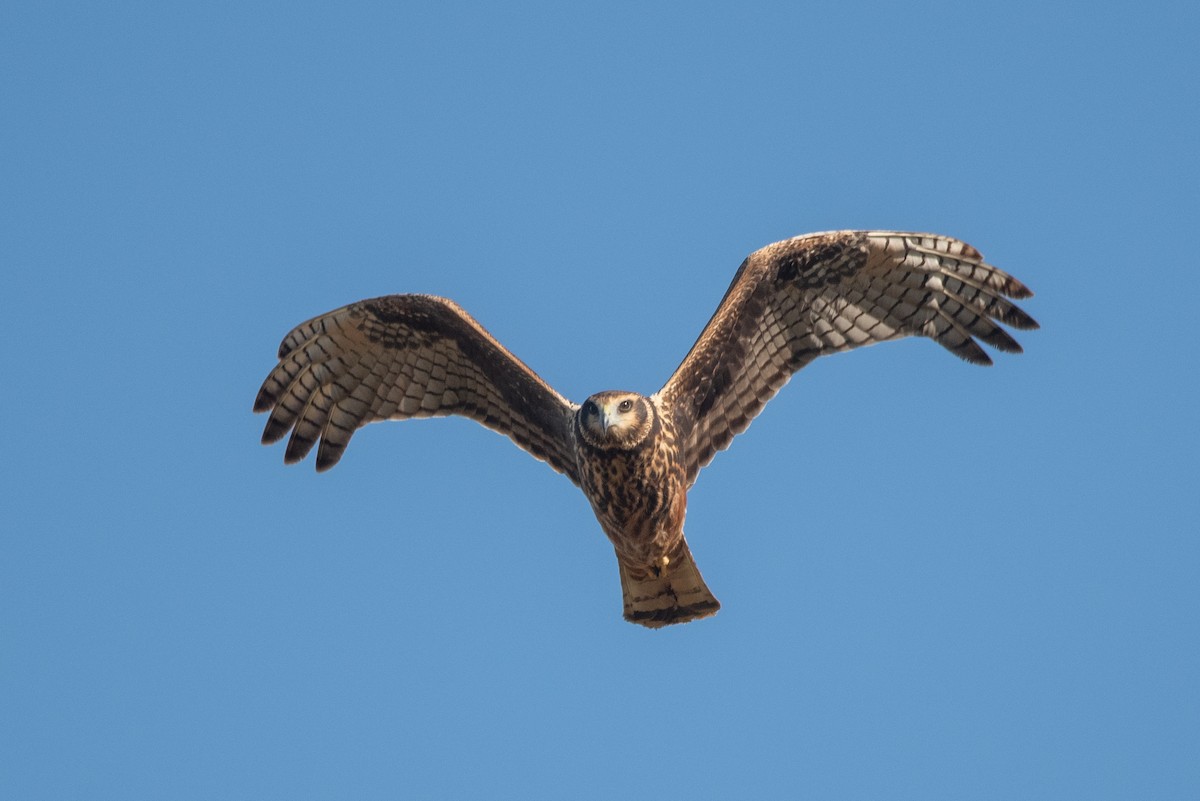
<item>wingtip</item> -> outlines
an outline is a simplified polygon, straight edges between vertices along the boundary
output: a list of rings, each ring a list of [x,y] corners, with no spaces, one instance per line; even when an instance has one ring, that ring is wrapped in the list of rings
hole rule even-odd
[[[1032,298],[1035,293],[1021,281],[1011,276],[1007,276],[1007,280],[1005,284],[1004,291],[1007,296],[1014,299],[1025,299]]]
[[[288,433],[290,426],[280,425],[273,415],[265,424],[260,440],[263,445],[271,445],[279,441]]]
[[[332,457],[326,456],[318,453],[315,465],[315,469],[317,473],[323,473],[333,468],[340,460],[340,454]]]

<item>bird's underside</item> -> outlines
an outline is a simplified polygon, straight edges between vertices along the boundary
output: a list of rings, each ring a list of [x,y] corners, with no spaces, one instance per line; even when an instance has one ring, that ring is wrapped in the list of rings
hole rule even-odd
[[[1008,353],[1022,349],[999,324],[1018,329],[1036,329],[1036,322],[1009,300],[1033,295],[1020,281],[985,263],[978,251],[961,241],[937,235],[894,232],[839,231],[798,237],[769,245],[745,259],[713,316],[677,370],[654,396],[608,390],[575,404],[562,397],[451,300],[423,295],[391,295],[351,304],[300,324],[282,340],[278,364],[265,379],[255,402],[255,412],[270,412],[262,440],[269,445],[290,433],[284,461],[299,462],[317,443],[317,470],[329,469],[340,459],[353,433],[368,422],[459,414],[493,428],[582,488],[617,554],[626,620],[655,628],[715,614],[719,606],[701,577],[682,534],[687,494],[700,469],[741,432],[796,371],[819,356],[907,336],[926,336],[972,364],[992,363],[978,341]]]

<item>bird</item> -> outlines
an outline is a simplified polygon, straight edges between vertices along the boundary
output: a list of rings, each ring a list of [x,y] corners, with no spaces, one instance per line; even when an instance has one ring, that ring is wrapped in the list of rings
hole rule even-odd
[[[1001,352],[1020,353],[1023,349],[1001,325],[1026,331],[1039,324],[1012,301],[1033,296],[1022,282],[984,261],[980,251],[955,238],[929,233],[845,230],[802,235],[770,244],[746,256],[716,310],[681,363],[660,390],[650,395],[606,389],[577,404],[562,396],[453,301],[432,295],[398,294],[363,300],[306,320],[286,335],[278,350],[278,362],[263,381],[253,411],[269,412],[261,442],[271,445],[289,434],[284,463],[301,462],[316,445],[316,470],[326,471],[339,461],[356,429],[376,421],[461,415],[495,430],[581,488],[613,547],[619,569],[624,620],[653,629],[713,616],[721,607],[700,573],[684,535],[687,495],[701,470],[743,430],[796,372],[818,357],[909,336],[927,337],[971,364],[992,364],[980,341]]]

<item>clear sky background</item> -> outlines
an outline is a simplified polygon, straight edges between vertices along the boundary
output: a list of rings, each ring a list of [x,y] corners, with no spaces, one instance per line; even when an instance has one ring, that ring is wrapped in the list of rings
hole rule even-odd
[[[1187,2],[1099,7],[1044,3],[504,3],[7,3],[0,12],[0,254],[5,312],[3,534],[0,544],[0,797],[8,799],[322,799],[449,798],[1196,799],[1200,793],[1200,589],[1195,246],[1200,227],[1198,11]],[[1038,292],[1025,306],[1044,328],[1019,335],[1027,353],[976,369],[927,341],[897,342],[820,361],[806,368],[702,476],[690,496],[687,532],[703,574],[725,607],[715,619],[655,632],[622,622],[616,562],[581,493],[503,438],[462,419],[378,425],[361,432],[333,472],[282,465],[283,446],[263,449],[251,403],[283,334],[307,317],[371,295],[424,291],[453,297],[570,399],[612,387],[654,392],[682,358],[748,251],[801,232],[860,227],[930,230],[963,238]]]

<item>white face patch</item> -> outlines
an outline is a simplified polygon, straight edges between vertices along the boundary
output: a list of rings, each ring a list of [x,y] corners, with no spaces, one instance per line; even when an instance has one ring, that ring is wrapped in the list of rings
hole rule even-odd
[[[596,446],[626,448],[637,445],[647,434],[652,424],[651,413],[647,400],[635,393],[617,392],[606,392],[591,396],[580,411],[580,420],[589,437]]]
[[[627,433],[638,424],[638,416],[635,411],[637,408],[635,400],[631,398],[609,400],[600,405],[600,422],[604,433],[608,435]]]

